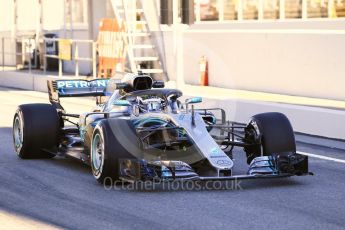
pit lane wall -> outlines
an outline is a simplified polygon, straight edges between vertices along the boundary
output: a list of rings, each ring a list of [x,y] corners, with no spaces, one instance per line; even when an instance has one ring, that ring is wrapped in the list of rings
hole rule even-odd
[[[209,61],[209,82],[211,86],[291,95],[339,100],[345,100],[345,93],[344,89],[345,81],[345,67],[344,63],[345,57],[345,19],[332,19],[314,20],[310,19],[306,21],[300,20],[295,20],[257,22],[259,21],[223,23],[205,22],[181,29],[182,40],[178,45],[178,49],[182,49],[182,72],[184,82],[188,84],[198,84],[199,78],[199,60],[202,55],[206,55]],[[166,55],[167,70],[170,78],[175,80],[176,72],[176,59],[173,52],[174,36],[171,27],[163,27]]]

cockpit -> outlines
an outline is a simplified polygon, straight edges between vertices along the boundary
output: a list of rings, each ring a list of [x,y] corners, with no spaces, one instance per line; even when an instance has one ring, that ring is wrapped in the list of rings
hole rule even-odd
[[[164,110],[164,100],[161,98],[155,97],[144,99],[141,97],[137,97],[137,103],[140,109],[144,112],[158,112]]]
[[[173,89],[164,89],[164,82],[154,81],[147,75],[126,74],[122,80],[110,79],[108,85],[106,94],[110,96],[109,97],[103,108],[103,112],[120,111],[131,109],[136,113],[159,112],[167,112],[178,113],[180,108],[180,103],[178,99],[182,94],[181,90]],[[116,105],[119,100],[126,101],[131,105],[123,106]]]

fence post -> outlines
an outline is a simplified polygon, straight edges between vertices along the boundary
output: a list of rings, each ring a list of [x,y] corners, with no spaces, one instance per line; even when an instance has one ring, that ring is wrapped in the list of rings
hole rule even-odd
[[[201,14],[200,9],[200,0],[195,0],[195,5],[196,9],[195,16],[195,20],[196,22],[200,22],[201,18],[200,12]]]
[[[279,3],[279,19],[283,20],[284,18],[285,20],[285,0],[280,0]]]
[[[327,8],[328,14],[327,13],[328,18],[333,18],[335,16],[333,12],[334,12],[334,1],[330,0],[328,2]]]
[[[96,57],[96,42],[92,42],[92,68],[93,78],[96,79],[97,77],[97,69],[96,60],[97,62]]]
[[[78,44],[76,41],[75,46],[75,53],[74,57],[75,61],[75,76],[78,77],[79,77],[79,64],[78,57],[79,59],[78,48]]]
[[[29,42],[28,47],[28,49],[29,47],[28,52],[27,52],[26,46],[25,49],[24,53],[25,51],[25,56],[28,56],[29,73],[31,74],[31,67],[32,69],[31,62],[31,39],[28,39]]]
[[[4,45],[5,39],[6,38],[2,37],[2,66],[3,72],[5,70],[4,67],[5,60]]]
[[[243,20],[243,3],[242,1],[238,1],[237,4],[237,16],[238,14],[237,20],[239,21]]]
[[[37,42],[35,46],[35,49],[33,54],[35,55],[34,58],[34,68],[39,69],[40,69],[40,66],[38,66],[38,59],[36,59],[40,57],[38,56],[39,54],[38,50],[39,44],[39,42]]]
[[[220,21],[224,21],[224,1],[218,1],[219,13],[218,21],[219,20]]]
[[[31,75],[31,60],[30,51],[28,54],[29,59],[28,57],[29,61],[28,59],[29,68],[29,72]]]
[[[59,77],[62,77],[62,59],[58,58],[59,62]]]
[[[22,48],[21,53],[22,65],[23,69],[25,65],[26,51],[26,44],[23,37],[22,39],[21,37],[21,44]]]
[[[46,41],[44,37],[43,39],[43,48],[44,46],[43,51],[43,58],[44,56],[43,60],[44,64],[43,62],[44,74],[46,74],[47,63],[46,50]]]
[[[259,0],[257,4],[259,5],[257,5],[258,11],[258,19],[259,21],[264,19],[264,4],[263,0]]]
[[[302,0],[302,19],[307,19],[308,15],[307,9],[308,10],[307,0]]]

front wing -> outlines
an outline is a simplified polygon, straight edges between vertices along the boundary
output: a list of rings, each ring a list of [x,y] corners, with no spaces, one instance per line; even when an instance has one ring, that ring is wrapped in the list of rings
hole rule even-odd
[[[150,161],[131,159],[121,159],[119,162],[120,178],[125,181],[135,182],[136,181],[154,181],[197,180],[236,180],[251,179],[274,178],[307,175],[313,174],[308,171],[308,156],[295,153],[285,153],[283,154],[277,154],[270,156],[263,156],[253,159],[248,169],[247,174],[241,175],[234,175],[232,174],[227,176],[216,174],[201,176],[189,165],[181,161]]]

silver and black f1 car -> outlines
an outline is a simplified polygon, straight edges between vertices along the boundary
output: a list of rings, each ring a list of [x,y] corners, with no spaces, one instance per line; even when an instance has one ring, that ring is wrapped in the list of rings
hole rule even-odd
[[[224,109],[195,109],[193,105],[203,100],[197,97],[181,101],[182,92],[176,89],[166,89],[163,82],[153,81],[151,77],[140,74],[126,74],[121,81],[113,79],[77,80],[62,80],[48,81],[48,87],[50,104],[27,104],[19,106],[13,120],[13,137],[15,150],[20,158],[49,158],[60,154],[76,158],[91,166],[94,177],[102,184],[106,178],[128,181],[167,180],[224,180],[283,177],[308,174],[308,156],[297,154],[293,129],[287,117],[280,113],[264,113],[253,116],[249,123],[245,125],[226,121]],[[81,97],[92,96],[97,97],[97,106],[93,111],[80,114],[68,114],[60,103],[60,97]],[[248,164],[247,174],[235,176],[233,172],[234,163],[231,152],[235,146],[243,148]],[[78,122],[72,122],[73,117]],[[67,125],[70,121],[74,125]],[[215,113],[221,114],[218,118]]]

